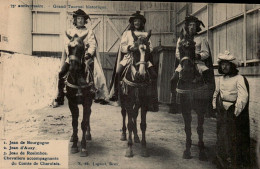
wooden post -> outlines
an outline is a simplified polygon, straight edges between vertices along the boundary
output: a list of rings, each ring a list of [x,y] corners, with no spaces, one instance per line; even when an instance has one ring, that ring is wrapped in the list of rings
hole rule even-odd
[[[246,17],[246,4],[242,5],[244,6],[243,10],[244,8],[243,23],[243,59],[244,67],[246,66],[246,62],[247,48],[247,37],[246,33],[247,35],[246,20],[247,22]]]

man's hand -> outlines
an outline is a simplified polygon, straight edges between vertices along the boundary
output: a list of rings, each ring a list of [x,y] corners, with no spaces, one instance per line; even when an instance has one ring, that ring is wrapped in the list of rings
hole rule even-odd
[[[129,45],[128,47],[128,51],[133,52],[139,49],[137,48],[133,45]]]
[[[92,58],[91,54],[89,53],[85,53],[85,60],[87,60],[91,58]]]

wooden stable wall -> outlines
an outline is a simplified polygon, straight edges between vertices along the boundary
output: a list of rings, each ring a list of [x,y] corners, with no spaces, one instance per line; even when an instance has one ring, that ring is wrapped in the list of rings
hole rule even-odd
[[[260,137],[260,115],[258,110],[259,106],[259,91],[260,69],[259,71],[260,56],[260,4],[239,4],[201,3],[177,3],[176,8],[176,16],[177,20],[176,29],[177,30],[176,34],[177,36],[184,24],[185,15],[190,14],[197,17],[202,20],[205,26],[199,34],[207,39],[209,43],[213,57],[213,62],[217,67],[217,58],[218,54],[228,50],[240,61],[241,65],[239,68],[240,74],[244,75],[248,78],[250,87],[250,105],[249,109],[250,113],[251,138],[252,136],[255,140],[258,134]],[[217,75],[217,69],[214,74]]]
[[[129,27],[129,17],[138,10],[147,18],[146,26],[146,30],[152,30],[152,35],[151,40],[153,46],[158,46],[160,40],[162,45],[171,46],[175,43],[175,10],[175,4],[168,2],[133,2],[97,1],[65,1],[43,0],[38,0],[33,3],[43,5],[45,8],[35,8],[32,10],[33,16],[33,30],[32,34],[33,38],[33,54],[44,56],[53,56],[60,57],[63,46],[63,39],[65,30],[73,27],[72,22],[72,12],[80,8],[90,15],[92,21],[87,25],[94,30],[98,42],[100,55],[101,55],[101,61],[108,84],[110,83],[116,55],[120,43],[120,39],[123,33]],[[76,7],[78,8],[71,8],[71,6]],[[65,7],[63,8],[56,8],[58,7]]]

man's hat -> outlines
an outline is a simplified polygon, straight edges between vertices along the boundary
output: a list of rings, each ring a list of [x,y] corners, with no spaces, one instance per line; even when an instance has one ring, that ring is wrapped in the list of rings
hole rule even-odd
[[[83,10],[79,9],[77,11],[73,11],[73,18],[77,17],[78,16],[83,16],[85,20],[90,19],[89,15],[86,14]]]
[[[231,54],[230,53],[230,52],[226,50],[224,53],[219,53],[217,62],[220,63],[222,61],[227,61],[233,63],[237,68],[239,64],[235,57]]]
[[[135,20],[133,19],[141,19],[144,24],[146,23],[146,20],[144,16],[140,14],[140,11],[136,11],[136,13],[132,14],[129,20],[130,24],[131,23]]]
[[[200,25],[201,27],[201,24],[204,28],[205,27],[204,23],[196,17],[191,15],[189,15],[185,17],[185,23],[186,27],[190,22],[195,22],[197,26],[196,25],[197,31],[197,32],[201,31]]]

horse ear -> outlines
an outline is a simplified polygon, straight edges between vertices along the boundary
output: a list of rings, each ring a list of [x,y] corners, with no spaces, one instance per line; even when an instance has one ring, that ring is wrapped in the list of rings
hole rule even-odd
[[[79,38],[83,41],[85,39],[88,34],[88,31],[87,33],[84,34]]]
[[[151,30],[149,30],[148,33],[147,37],[147,41],[150,39],[151,35]]]
[[[133,31],[131,31],[133,39],[135,40],[133,41],[137,41],[138,39],[138,38]]]
[[[70,36],[67,32],[66,30],[65,33],[69,40],[73,39],[72,38],[72,36]]]
[[[180,33],[180,39],[183,39],[185,35],[185,31],[183,27]]]

